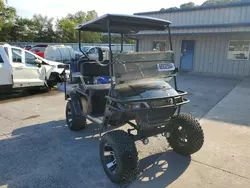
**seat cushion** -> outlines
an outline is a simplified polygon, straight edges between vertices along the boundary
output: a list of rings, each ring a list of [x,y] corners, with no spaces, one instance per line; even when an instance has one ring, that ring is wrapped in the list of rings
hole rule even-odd
[[[94,90],[97,91],[95,90],[100,91],[105,90],[109,90],[109,89],[111,85],[112,84],[95,84],[93,85],[86,85],[88,91],[89,90]]]
[[[91,110],[90,114],[92,114],[103,113],[105,109],[106,101],[108,99],[104,98],[108,95],[110,87],[110,84],[97,84],[95,85],[87,85],[87,90],[89,97],[89,104],[91,104]]]

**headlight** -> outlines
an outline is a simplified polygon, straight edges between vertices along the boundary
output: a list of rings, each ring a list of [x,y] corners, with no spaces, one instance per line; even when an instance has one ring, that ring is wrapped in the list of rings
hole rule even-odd
[[[148,104],[144,102],[136,102],[138,103],[134,103],[126,104],[126,108],[129,109],[140,109],[149,108]]]
[[[150,103],[152,107],[158,107],[163,106],[170,105],[174,104],[174,102],[172,98],[167,98],[169,99],[157,100],[150,101],[152,102]]]

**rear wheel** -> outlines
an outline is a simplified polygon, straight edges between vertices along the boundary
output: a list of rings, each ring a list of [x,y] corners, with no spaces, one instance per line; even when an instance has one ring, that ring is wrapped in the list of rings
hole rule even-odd
[[[176,152],[183,155],[190,155],[200,150],[203,144],[204,140],[204,136],[202,128],[199,122],[192,116],[188,114],[182,114],[174,116],[171,120],[170,125],[170,126],[174,126],[172,128],[171,136],[167,139],[170,145],[173,149]]]
[[[68,127],[71,131],[78,131],[84,129],[86,126],[86,118],[83,116],[77,116],[74,111],[73,106],[71,101],[68,101],[66,107],[66,120]]]
[[[125,132],[120,130],[116,130],[106,133],[102,138],[100,144],[100,156],[103,167],[105,172],[110,180],[115,183],[125,183],[129,181],[134,180],[137,176],[139,171],[138,154],[133,139]]]

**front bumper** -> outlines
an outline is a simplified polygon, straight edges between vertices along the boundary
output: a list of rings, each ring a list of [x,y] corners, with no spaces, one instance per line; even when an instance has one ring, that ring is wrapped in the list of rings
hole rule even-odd
[[[136,109],[118,108],[112,106],[108,106],[112,109],[116,111],[125,112],[141,112],[139,111],[147,112],[147,111],[149,112],[153,110],[159,109],[172,108],[176,108],[179,106],[189,103],[189,100],[184,98],[183,96],[188,94],[187,93],[187,92],[179,90],[177,90],[178,94],[178,95],[168,97],[156,98],[144,99],[140,99],[132,100],[122,101],[118,99],[113,98],[109,96],[106,96],[107,100],[109,100],[117,103],[126,104],[136,103],[140,102],[144,102],[148,104],[147,107],[143,108]],[[165,104],[161,102],[159,103],[161,104],[156,105],[157,101],[162,101],[164,100],[169,101],[171,102],[166,102]]]

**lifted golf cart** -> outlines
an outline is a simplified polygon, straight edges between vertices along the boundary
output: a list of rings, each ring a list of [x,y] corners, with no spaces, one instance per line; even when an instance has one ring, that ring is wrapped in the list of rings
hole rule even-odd
[[[108,14],[101,17],[79,25],[75,28],[79,31],[79,47],[81,50],[80,31],[104,32],[108,33],[109,39],[109,61],[103,61],[102,57],[97,60],[91,60],[86,56],[78,62],[79,72],[72,73],[71,76],[80,80],[79,84],[71,90],[67,90],[65,85],[65,98],[68,102],[66,108],[66,118],[67,124],[70,130],[77,131],[85,128],[87,119],[100,125],[101,129],[100,156],[103,167],[110,180],[116,183],[124,183],[135,178],[138,174],[139,170],[138,161],[138,154],[135,145],[135,140],[142,140],[144,144],[148,144],[148,137],[161,134],[166,138],[173,150],[183,155],[189,155],[199,151],[203,144],[204,138],[202,129],[198,121],[190,115],[186,114],[180,114],[180,110],[181,106],[190,102],[183,97],[188,93],[177,89],[176,76],[178,69],[175,67],[169,25],[169,21],[153,18],[137,16],[119,15]],[[165,31],[167,28],[169,35],[169,51],[160,52],[156,51],[148,52],[123,52],[123,39],[124,35],[129,35],[138,33],[139,31],[150,30]],[[121,34],[121,49],[120,53],[113,54],[111,48],[111,33],[117,33]],[[94,79],[100,76],[110,76],[111,79],[109,84],[95,84]],[[115,126],[129,124],[132,128],[126,131],[120,130],[107,131],[109,126]],[[169,82],[173,77],[175,88],[171,88]]]

